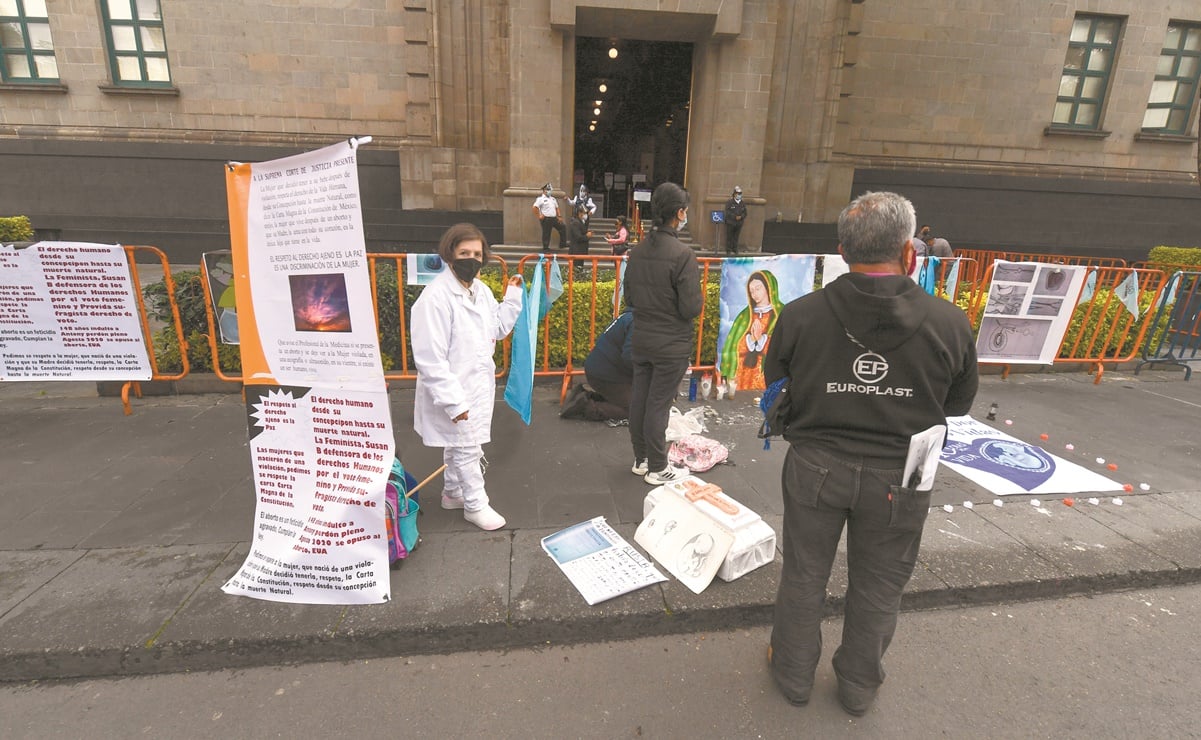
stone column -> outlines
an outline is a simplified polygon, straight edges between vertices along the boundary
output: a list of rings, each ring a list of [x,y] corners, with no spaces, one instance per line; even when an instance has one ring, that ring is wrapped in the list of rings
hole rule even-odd
[[[761,250],[764,217],[762,174],[772,78],[772,60],[775,48],[774,21],[776,2],[749,0],[742,5],[741,32],[734,38],[715,37],[696,44],[693,62],[693,90],[689,124],[689,145],[686,184],[692,194],[694,215],[690,215],[690,226],[695,223],[694,237],[706,248],[719,248],[714,242],[715,230],[709,219],[710,211],[722,209],[736,184],[742,187],[749,212],[739,240],[749,252]]]
[[[571,184],[564,159],[569,141],[564,135],[565,125],[569,132],[573,119],[570,109],[574,81],[566,78],[564,34],[552,30],[546,3],[533,0],[510,0],[510,48],[511,69],[508,182],[504,192],[504,240],[506,244],[540,244],[540,227],[530,208],[542,184],[551,180],[560,191]]]

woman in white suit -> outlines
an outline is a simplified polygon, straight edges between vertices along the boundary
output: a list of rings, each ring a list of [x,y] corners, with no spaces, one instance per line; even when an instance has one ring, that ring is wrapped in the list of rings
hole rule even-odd
[[[507,521],[490,506],[481,465],[482,445],[489,442],[495,394],[494,344],[510,333],[521,311],[523,295],[521,275],[510,278],[502,302],[498,302],[489,288],[476,277],[491,253],[485,237],[475,225],[463,223],[450,227],[440,241],[439,254],[450,269],[441,273],[420,295],[411,309],[411,337],[417,374],[414,426],[426,447],[442,447],[446,467],[442,503],[443,509],[463,509],[465,520],[487,531],[503,527]]]

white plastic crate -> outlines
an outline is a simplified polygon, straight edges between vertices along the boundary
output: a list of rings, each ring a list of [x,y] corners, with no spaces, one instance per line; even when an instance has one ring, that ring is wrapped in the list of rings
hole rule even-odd
[[[739,508],[735,515],[728,514],[706,500],[693,501],[694,506],[734,535],[734,542],[716,575],[727,583],[774,560],[776,540],[775,532],[758,514],[730,497],[724,491],[717,496]],[[664,495],[675,495],[687,501],[688,480],[700,485],[706,485],[703,480],[695,476],[690,477],[652,489],[644,500],[644,520]]]

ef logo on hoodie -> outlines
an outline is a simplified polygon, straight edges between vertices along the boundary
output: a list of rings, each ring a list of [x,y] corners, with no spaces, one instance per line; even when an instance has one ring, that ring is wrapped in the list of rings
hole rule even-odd
[[[826,392],[831,394],[852,393],[864,395],[891,396],[905,398],[913,398],[913,388],[876,385],[888,375],[889,363],[883,356],[869,351],[857,357],[852,363],[852,373],[859,383],[850,383],[830,382],[826,383]]]
[[[888,373],[889,365],[886,359],[882,356],[873,352],[868,352],[859,356],[853,361],[852,370],[855,377],[861,382],[867,384],[874,384],[884,379]]]

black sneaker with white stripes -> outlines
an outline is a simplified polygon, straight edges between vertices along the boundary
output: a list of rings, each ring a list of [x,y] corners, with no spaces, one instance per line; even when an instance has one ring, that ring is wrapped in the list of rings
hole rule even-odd
[[[690,471],[685,468],[676,467],[669,464],[664,470],[655,472],[648,472],[644,477],[645,482],[652,485],[661,485],[681,480],[691,475]]]

